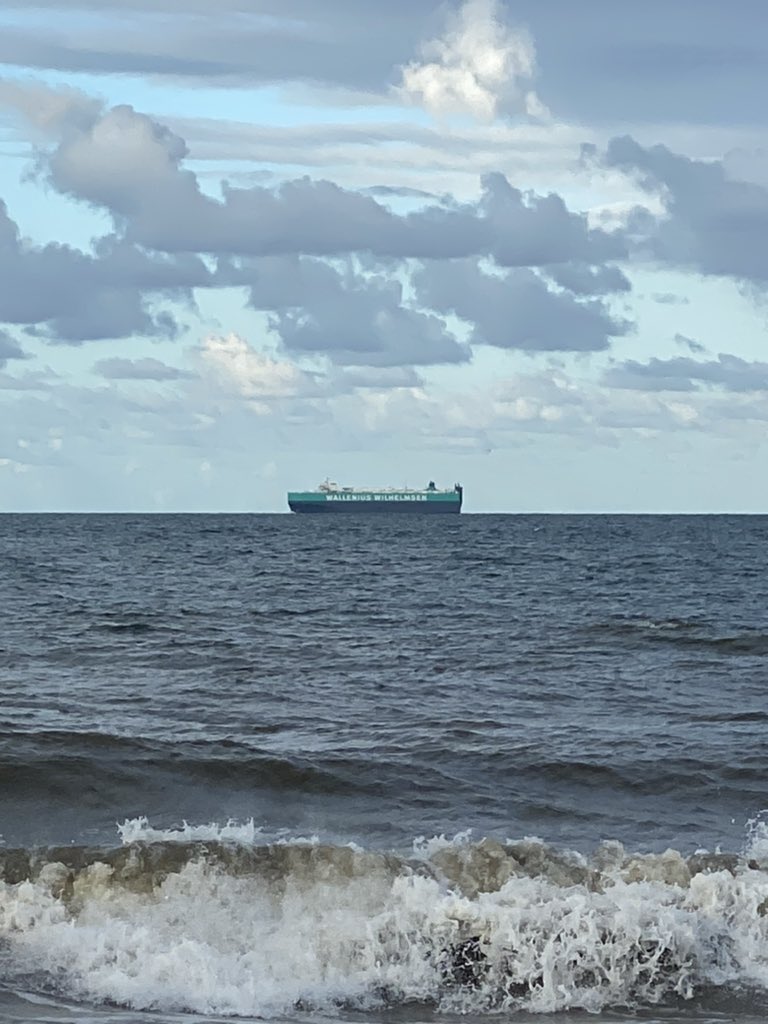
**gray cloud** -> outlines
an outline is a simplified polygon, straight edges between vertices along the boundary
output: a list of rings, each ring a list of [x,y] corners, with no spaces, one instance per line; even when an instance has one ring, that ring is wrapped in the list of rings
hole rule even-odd
[[[631,283],[619,268],[611,265],[597,266],[590,266],[583,264],[566,264],[545,268],[549,276],[555,283],[577,295],[607,295],[613,293],[625,293],[631,291]]]
[[[669,305],[688,304],[689,300],[685,297],[669,292],[665,292],[661,293],[655,293],[651,296],[654,301],[660,304]]]
[[[719,354],[716,360],[700,361],[687,357],[664,359],[652,358],[646,364],[630,360],[608,370],[604,376],[604,383],[611,387],[643,390],[692,392],[701,384],[719,387],[732,392],[748,392],[768,390],[768,363],[750,362],[733,355]]]
[[[36,69],[75,72],[133,74],[147,74],[211,79],[245,77],[248,71],[247,65],[234,60],[219,60],[206,58],[199,47],[193,44],[190,56],[169,52],[161,53],[146,48],[139,34],[129,31],[120,46],[115,45],[113,33],[101,38],[90,33],[90,40],[74,43],[54,33],[5,27],[0,38],[0,64],[18,65]],[[176,39],[170,46],[178,46],[180,40]]]
[[[115,357],[98,360],[93,367],[93,372],[107,379],[116,380],[140,380],[165,381],[189,378],[193,376],[190,372],[166,364],[159,360],[152,358],[131,359]]]
[[[398,187],[383,185],[375,185],[361,190],[366,194],[388,198],[406,198],[429,199],[433,200],[437,198],[434,194],[423,190],[405,186]]]
[[[142,252],[115,238],[105,238],[96,243],[94,256],[56,242],[38,248],[22,242],[16,225],[8,215],[5,205],[0,200],[0,274],[3,284],[0,294],[0,322],[27,325],[27,333],[55,341],[78,343],[93,339],[126,337],[135,333],[164,338],[175,337],[178,328],[174,318],[168,313],[151,311],[148,304],[150,295],[189,299],[191,286],[208,282],[209,274],[201,260],[189,257],[180,258]]]
[[[295,354],[324,354],[339,364],[381,367],[408,365],[429,365],[469,361],[469,350],[448,333],[442,320],[436,316],[410,310],[397,305],[397,288],[389,287],[389,297],[379,290],[377,308],[372,306],[367,291],[352,297],[350,318],[344,310],[325,302],[321,308],[303,310],[299,313],[281,311],[271,321],[273,327],[279,334],[286,349]]]
[[[462,362],[469,360],[469,350],[455,339],[438,316],[409,308],[404,301],[402,283],[381,275],[361,275],[348,265],[340,270],[317,259],[276,257],[251,262],[239,272],[251,278],[249,305],[256,309],[272,311],[271,326],[279,335],[286,350],[293,353],[326,355],[335,363],[352,366],[387,367]]]
[[[501,266],[543,266],[547,264],[573,262],[596,263],[626,255],[626,245],[622,235],[589,228],[586,216],[569,211],[560,195],[526,195],[512,186],[502,174],[496,173],[483,176],[484,193],[479,205],[484,220],[492,226],[493,240],[490,252]]]
[[[255,12],[252,4],[219,4],[214,15],[210,5],[164,3],[152,4],[115,4],[112,24],[79,17],[77,33],[58,29],[73,9],[64,3],[59,26],[46,29],[7,25],[0,35],[0,63],[60,71],[163,76],[229,86],[287,82],[305,82],[360,90],[383,91],[391,79],[393,67],[409,59],[423,34],[438,23],[434,9],[398,3],[390,4],[386,19],[378,19],[375,46],[371,46],[371,26],[358,7],[337,0],[321,8],[301,2],[274,3],[267,0]],[[125,17],[128,8],[136,13],[129,19]],[[230,17],[220,16],[229,9]]]
[[[653,358],[647,364],[630,360],[607,370],[603,376],[603,382],[606,386],[622,389],[644,391],[666,391],[691,392],[697,389],[691,377],[689,364],[694,361],[683,358],[671,360],[664,360]]]
[[[529,27],[536,41],[543,78],[541,89],[545,101],[564,118],[606,124],[656,123],[708,125],[732,121],[736,110],[742,123],[765,123],[766,110],[760,99],[768,86],[768,48],[761,34],[745,34],[744,24],[758,24],[763,11],[760,0],[741,0],[738,9],[714,2],[647,0],[641,5],[600,3],[590,7],[590,16],[573,17],[573,6],[565,0],[542,4],[536,0],[507,0],[507,10]]]
[[[304,179],[284,182],[277,188],[224,186],[221,201],[204,195],[194,174],[181,165],[188,152],[183,139],[153,119],[124,105],[105,111],[83,128],[81,108],[45,159],[51,184],[62,192],[110,211],[128,241],[161,251],[269,255],[302,252],[316,256],[364,251],[383,258],[447,258],[489,254],[502,266],[529,266],[569,262],[594,264],[626,255],[626,244],[620,233],[589,228],[586,217],[569,210],[560,196],[527,194],[511,186],[504,176],[496,172],[482,177],[483,192],[477,203],[442,202],[399,216],[370,196],[346,190],[328,181]]]
[[[59,191],[110,211],[119,235],[100,240],[93,255],[103,290],[89,288],[89,305],[70,321],[65,310],[46,316],[56,336],[70,341],[105,335],[108,312],[116,322],[113,337],[133,332],[172,336],[176,323],[161,313],[150,318],[143,301],[148,293],[188,295],[191,286],[246,286],[251,308],[271,313],[270,324],[289,353],[326,355],[335,364],[378,367],[423,365],[466,361],[470,352],[447,329],[441,315],[453,311],[475,326],[475,342],[526,349],[590,351],[605,348],[609,337],[625,333],[629,325],[612,317],[602,302],[584,297],[627,291],[630,283],[617,267],[602,265],[627,254],[623,235],[590,228],[586,216],[569,210],[560,195],[523,193],[498,172],[484,176],[478,201],[461,203],[446,198],[401,216],[372,198],[325,181],[302,179],[282,183],[278,188],[224,186],[221,201],[204,194],[196,176],[182,165],[188,152],[183,139],[155,120],[126,106],[96,111],[90,100],[69,93],[59,104],[49,99],[56,116],[45,121],[57,144],[40,162]],[[401,280],[382,274],[380,261],[403,277],[403,260],[453,260],[443,272],[432,266],[420,275],[419,309],[404,301]],[[550,291],[543,279],[528,270],[500,278],[481,273],[473,256],[491,257],[500,268],[542,267],[567,293]],[[210,276],[197,252],[217,255],[217,271]],[[357,253],[367,272],[356,271],[349,258]],[[345,258],[341,268],[313,257]],[[83,277],[93,269],[81,253]],[[113,295],[118,281],[130,288]]]
[[[683,347],[696,354],[702,354],[706,352],[706,347],[699,342],[684,335],[677,332],[674,337],[675,343]]]
[[[604,303],[596,299],[581,300],[568,293],[550,291],[543,279],[530,269],[516,268],[502,275],[485,273],[474,261],[455,261],[442,264],[432,262],[414,276],[414,283],[418,298],[426,306],[445,313],[452,313],[473,324],[472,343],[528,351],[594,351],[608,348],[610,337],[626,334],[631,327],[627,322],[613,318]]]
[[[25,354],[16,340],[4,331],[0,329],[0,368],[4,367],[10,359],[22,359],[27,358]]]
[[[713,275],[728,276],[765,285],[768,280],[768,190],[758,184],[730,179],[721,161],[699,161],[680,155],[661,145],[643,147],[630,136],[611,139],[603,159],[605,164],[636,177],[641,186],[649,192],[661,192],[669,216],[654,223],[648,242],[652,255],[660,261]],[[652,227],[647,220],[644,228]]]

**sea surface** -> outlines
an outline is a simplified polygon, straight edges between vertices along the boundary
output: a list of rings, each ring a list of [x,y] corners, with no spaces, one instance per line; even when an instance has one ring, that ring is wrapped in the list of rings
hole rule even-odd
[[[447,1022],[768,1021],[768,517],[598,516],[316,517],[281,515],[2,515],[0,536],[0,1021],[104,1024],[244,1020],[317,1024],[433,1024]]]

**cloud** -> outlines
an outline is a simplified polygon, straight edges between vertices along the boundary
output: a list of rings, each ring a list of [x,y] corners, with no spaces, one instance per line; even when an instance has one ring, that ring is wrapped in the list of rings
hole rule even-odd
[[[755,361],[750,362],[734,355],[720,353],[715,360],[701,361],[686,357],[667,359],[652,358],[646,364],[630,360],[608,370],[604,375],[603,383],[611,387],[652,391],[669,391],[692,392],[701,384],[739,393],[768,390],[768,363]]]
[[[25,359],[27,357],[16,340],[4,331],[0,329],[0,368],[5,367],[8,360],[15,359]]]
[[[279,312],[270,322],[280,336],[286,350],[298,354],[325,354],[335,363],[346,366],[395,367],[465,362],[470,358],[468,348],[460,343],[446,330],[444,322],[437,316],[405,308],[397,301],[402,287],[393,281],[382,285],[345,292],[346,306],[333,303],[330,296],[315,305],[296,312]]]
[[[114,357],[98,360],[93,367],[93,372],[107,379],[116,380],[141,380],[164,381],[184,379],[193,376],[189,372],[166,364],[159,360],[152,358],[143,358],[134,360],[125,358]]]
[[[298,181],[285,183],[276,191],[258,187],[239,189],[225,186],[223,202],[204,195],[194,174],[180,166],[187,152],[185,141],[157,122],[127,106],[119,106],[96,118],[85,130],[80,127],[66,134],[47,158],[50,181],[60,191],[110,211],[130,241],[161,251],[263,254],[300,251],[324,255],[367,248],[377,238],[382,248],[392,251],[398,219],[371,198],[342,190],[329,182]]]
[[[748,150],[738,147],[731,150],[724,155],[722,163],[726,176],[731,180],[737,180],[757,184],[763,187],[768,187],[768,150],[761,147]]]
[[[412,62],[403,68],[400,94],[438,116],[449,114],[468,114],[480,120],[492,121],[501,113],[523,112],[531,117],[542,119],[548,117],[548,111],[528,85],[534,76],[536,67],[534,46],[530,36],[522,30],[513,30],[504,25],[501,7],[495,0],[465,0],[445,35],[422,46],[423,61]]]
[[[475,195],[478,175],[501,171],[518,181],[554,186],[571,179],[574,152],[584,140],[584,128],[560,123],[549,125],[510,121],[489,123],[457,122],[446,132],[433,124],[395,118],[390,120],[368,119],[363,111],[355,122],[313,121],[285,125],[212,118],[164,117],[164,123],[187,141],[192,158],[237,166],[230,179],[235,185],[266,184],[276,179],[281,165],[294,175],[297,167],[333,169],[334,180],[342,186],[359,188],[363,193],[388,199],[397,198],[402,187],[405,197],[428,200],[447,194]],[[265,169],[244,171],[235,164],[248,160]],[[623,194],[630,190],[627,181],[614,174],[613,179]]]
[[[366,194],[388,198],[405,198],[428,199],[433,200],[437,198],[434,194],[421,189],[404,186],[373,185],[362,190]]]
[[[174,84],[256,87],[273,83],[311,90],[315,103],[323,90],[348,90],[342,102],[379,102],[394,79],[393,69],[440,62],[437,54],[413,60],[423,40],[445,37],[443,14],[459,5],[453,0],[388,0],[385,18],[377,18],[374,41],[366,7],[357,0],[288,0],[223,0],[213,5],[207,0],[79,0],[74,8],[70,0],[6,0],[3,9],[20,9],[0,30],[0,59],[12,65],[96,74],[165,76]],[[693,30],[689,7],[650,0],[639,6],[601,4],[599,17],[576,18],[571,0],[499,0],[499,25],[508,13],[528,27],[544,56],[547,98],[560,117],[580,124],[669,124],[676,133],[693,123],[698,137],[707,128],[721,129],[737,109],[743,126],[765,125],[766,50],[758,32],[746,44],[743,23],[726,5],[711,5]],[[529,83],[523,79],[517,90],[523,94]],[[454,17],[453,31],[460,29],[460,18]]]
[[[60,191],[109,210],[127,220],[139,217],[145,207],[158,212],[174,198],[174,190],[180,190],[185,199],[203,200],[193,174],[181,170],[180,165],[187,152],[185,141],[158,122],[126,105],[120,105],[95,115],[85,122],[80,119],[65,126],[58,145],[48,156],[48,170],[51,182]]]
[[[699,342],[684,335],[679,333],[676,333],[673,340],[679,345],[686,348],[695,354],[703,354],[707,351],[706,347]]]
[[[177,77],[233,80],[236,76],[246,77],[249,73],[244,61],[238,61],[233,54],[220,60],[205,56],[202,50],[202,39],[195,40],[189,33],[179,33],[180,38],[167,40],[165,48],[150,47],[136,30],[124,30],[121,43],[115,43],[114,33],[105,38],[84,26],[76,39],[68,39],[60,34],[44,29],[35,31],[22,27],[6,26],[0,38],[0,63],[68,72],[169,75]],[[156,19],[153,25],[147,23],[147,28],[158,28]],[[181,50],[185,43],[190,52],[186,54]],[[217,42],[223,42],[221,31]],[[258,76],[250,75],[252,81]]]
[[[731,179],[722,161],[695,160],[673,152],[664,145],[645,147],[629,136],[611,139],[602,158],[606,166],[618,169],[635,178],[648,193],[661,193],[667,216],[658,220],[646,219],[638,226],[646,236],[645,243],[652,258],[660,262],[711,275],[727,276],[765,286],[768,281],[768,248],[764,242],[768,233],[768,189],[759,184]]]
[[[65,129],[58,125],[59,141],[49,158],[50,179],[60,190],[109,209],[122,236],[114,235],[97,241],[93,257],[64,247],[48,247],[42,255],[27,251],[15,271],[32,260],[27,276],[13,292],[17,308],[0,309],[0,317],[12,322],[44,323],[41,335],[70,342],[138,333],[173,338],[179,329],[170,314],[149,311],[147,303],[154,294],[190,300],[192,287],[248,286],[250,306],[273,314],[270,322],[288,352],[326,356],[337,365],[423,365],[467,361],[469,350],[448,332],[439,310],[432,311],[422,294],[418,310],[404,300],[405,265],[365,275],[350,269],[349,254],[362,253],[381,260],[436,259],[482,253],[504,267],[545,266],[551,277],[580,295],[627,289],[626,279],[614,268],[600,268],[601,261],[618,258],[627,251],[623,235],[590,228],[586,216],[570,211],[560,196],[523,193],[500,174],[485,175],[477,202],[434,204],[400,216],[368,197],[326,182],[303,179],[284,183],[277,189],[225,187],[223,202],[204,195],[194,174],[181,166],[187,149],[182,139],[146,116],[124,107],[106,111],[85,125],[76,104],[77,118]],[[513,280],[517,303],[537,309],[546,301],[547,323],[503,342],[513,347],[582,349],[604,348],[605,336],[625,330],[599,306],[549,294],[538,278],[521,276]],[[478,287],[472,260],[453,262],[452,277],[466,270],[472,276],[464,291]],[[298,252],[348,259],[344,271]],[[196,252],[216,253],[219,267],[212,275]],[[45,278],[47,262],[55,266],[50,286],[41,292],[30,284]],[[230,258],[243,251],[274,256],[249,259]],[[500,337],[487,323],[474,337]],[[571,313],[575,322],[567,329],[563,319]],[[559,310],[556,328],[551,318]]]
[[[486,251],[502,266],[544,266],[551,263],[582,263],[593,264],[627,255],[626,242],[621,232],[608,232],[590,228],[586,215],[570,211],[561,196],[551,193],[545,196],[523,192],[510,184],[504,175],[496,173],[482,176],[483,191],[478,206],[483,223],[489,226],[492,240]],[[454,255],[472,255],[471,251]]]
[[[295,355],[326,356],[336,365],[380,367],[412,366],[464,362],[469,359],[469,350],[448,331],[443,320],[431,313],[410,308],[404,297],[402,281],[380,273],[362,274],[349,262],[338,268],[320,260],[303,257],[272,257],[241,264],[236,280],[243,283],[250,280],[248,305],[258,310],[271,311],[270,326],[280,337],[284,350]]]
[[[624,273],[616,266],[608,265],[595,267],[577,263],[567,264],[546,268],[549,277],[558,285],[577,295],[606,295],[614,293],[628,293],[631,289],[631,283]]]
[[[44,137],[57,137],[73,128],[85,128],[101,115],[104,108],[103,102],[73,87],[64,86],[54,89],[32,79],[23,82],[9,79],[0,79],[0,106],[15,110]]]
[[[182,166],[188,151],[183,139],[157,121],[124,105],[100,113],[84,124],[80,106],[71,124],[61,126],[56,146],[40,159],[53,186],[63,193],[109,211],[127,242],[160,251],[254,255],[301,253],[326,256],[356,252],[387,258],[447,258],[491,254],[501,265],[537,265],[561,262],[598,263],[605,259],[622,258],[627,249],[621,232],[590,228],[586,216],[569,210],[561,196],[553,193],[542,196],[514,188],[500,172],[482,177],[482,194],[475,203],[436,202],[400,216],[371,196],[343,188],[331,182],[306,178],[283,182],[276,188],[223,186],[221,201],[204,194],[195,175]]]
[[[57,190],[111,212],[117,233],[96,241],[92,255],[59,246],[25,250],[11,226],[13,265],[17,281],[7,308],[0,303],[0,320],[31,325],[28,330],[48,339],[72,342],[137,334],[171,339],[180,332],[175,317],[150,305],[159,297],[192,303],[192,288],[244,287],[250,308],[264,312],[285,353],[304,358],[324,357],[334,366],[409,367],[467,362],[471,348],[448,329],[445,317],[454,313],[469,325],[471,343],[535,351],[595,351],[629,330],[597,297],[629,289],[628,279],[612,264],[628,252],[623,232],[591,228],[586,215],[569,210],[561,195],[522,192],[498,172],[482,176],[480,196],[474,201],[432,200],[400,215],[371,196],[307,178],[282,183],[277,188],[224,186],[220,201],[205,194],[196,175],[185,167],[186,141],[159,122],[126,106],[103,110],[70,96],[48,103],[55,114],[44,118],[54,147],[38,161]],[[429,264],[418,276],[417,303],[410,301],[409,275],[415,260]],[[521,272],[494,276],[479,270],[478,257]],[[553,290],[531,267],[541,267],[560,290]],[[212,273],[198,254],[216,256],[216,270]]]
[[[170,313],[150,310],[150,297],[188,297],[190,287],[207,283],[209,274],[202,262],[195,258],[177,258],[143,252],[114,238],[103,239],[96,244],[94,256],[57,242],[38,247],[21,240],[17,226],[9,217],[4,203],[0,200],[0,278],[4,284],[0,291],[0,322],[27,325],[27,333],[51,340],[75,344],[94,339],[127,337],[133,334],[172,339],[179,331],[175,319]]]
[[[177,2],[140,3],[85,0],[74,9],[64,0],[45,0],[36,7],[49,8],[59,14],[31,25],[26,18],[14,19],[0,31],[0,63],[39,69],[96,74],[162,76],[178,84],[252,88],[267,84],[304,84],[346,91],[373,103],[388,87],[393,67],[402,64],[413,53],[434,17],[430,4],[392,3],[376,27],[376,46],[371,45],[370,19],[360,16],[359,6],[344,0],[328,0],[320,6],[303,0],[259,0],[257,10],[253,3]]]
[[[29,464],[5,457],[0,457],[0,471],[5,470],[19,474],[29,472]]]
[[[584,300],[566,292],[553,292],[535,272],[526,268],[517,268],[504,273],[485,273],[475,261],[455,261],[447,263],[430,263],[414,276],[414,284],[418,298],[424,305],[444,313],[452,313],[473,325],[471,343],[527,351],[595,351],[607,348],[611,337],[624,335],[630,330],[630,323],[612,317],[603,302],[596,299]]]
[[[318,376],[302,370],[292,362],[275,359],[254,349],[245,338],[233,333],[226,335],[210,335],[203,340],[196,355],[204,370],[214,378],[225,390],[249,399],[264,400],[318,395]],[[260,410],[268,407],[258,406]]]

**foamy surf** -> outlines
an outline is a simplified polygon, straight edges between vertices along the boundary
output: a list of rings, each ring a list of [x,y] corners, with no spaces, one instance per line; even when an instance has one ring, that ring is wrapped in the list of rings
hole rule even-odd
[[[256,826],[253,819],[241,823],[229,820],[223,825],[214,822],[198,825],[192,825],[184,821],[180,827],[163,829],[152,827],[145,816],[127,820],[116,827],[122,843],[128,845],[139,842],[177,842],[182,843],[200,841],[232,842],[249,845],[253,844],[264,835],[263,829]]]
[[[418,841],[408,856],[308,841],[264,843],[253,823],[153,829],[144,818],[121,827],[122,845],[108,850],[69,847],[44,851],[0,850],[0,937],[4,980],[20,990],[139,1010],[269,1018],[299,1011],[378,1010],[409,1005],[480,1014],[525,1010],[532,1013],[651,1006],[690,998],[713,989],[749,989],[761,1000],[768,989],[768,881],[760,828],[753,829],[745,854],[633,854],[616,843],[602,845],[590,856],[554,849],[538,840],[500,842],[467,836]]]

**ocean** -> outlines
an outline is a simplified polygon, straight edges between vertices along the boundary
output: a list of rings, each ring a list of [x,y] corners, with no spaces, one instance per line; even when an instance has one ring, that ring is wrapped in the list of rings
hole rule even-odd
[[[768,517],[585,516],[325,517],[278,515],[8,515],[0,523],[0,1021],[97,1023],[252,1020],[314,1024],[434,1024],[454,1021],[585,1022],[765,1021],[768,1006]]]

